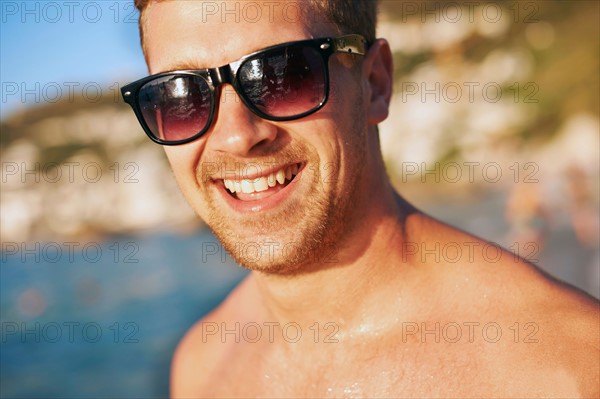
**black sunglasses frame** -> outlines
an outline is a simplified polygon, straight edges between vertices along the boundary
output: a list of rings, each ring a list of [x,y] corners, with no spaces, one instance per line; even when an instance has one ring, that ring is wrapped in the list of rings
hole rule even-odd
[[[304,40],[284,43],[268,47],[244,56],[234,62],[215,68],[192,70],[181,70],[169,71],[151,75],[126,85],[120,89],[124,100],[131,106],[140,124],[150,139],[155,142],[162,145],[175,145],[186,144],[199,138],[209,130],[213,123],[216,108],[218,87],[224,84],[231,84],[238,95],[249,109],[255,114],[264,119],[272,121],[288,121],[302,118],[316,112],[326,104],[329,96],[329,69],[328,62],[331,55],[335,53],[343,53],[364,55],[368,47],[366,40],[361,35],[351,34],[335,38],[331,37]],[[309,110],[299,114],[281,117],[271,116],[263,112],[254,105],[241,88],[241,84],[238,78],[238,70],[248,60],[272,51],[292,46],[297,47],[306,47],[315,49],[322,58],[324,69],[324,96],[318,105]],[[150,129],[146,123],[139,104],[139,94],[142,87],[149,82],[169,75],[192,76],[198,76],[205,80],[210,91],[210,109],[205,128],[188,138],[181,140],[163,140],[156,136]]]

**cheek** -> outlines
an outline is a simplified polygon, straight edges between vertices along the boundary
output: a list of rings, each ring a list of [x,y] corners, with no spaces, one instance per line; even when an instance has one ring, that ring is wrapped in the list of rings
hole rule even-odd
[[[357,173],[366,166],[367,161],[368,131],[364,107],[359,94],[355,93],[342,100],[343,106],[336,121],[336,156],[339,163],[340,171],[340,178],[348,184],[348,180],[354,180]]]
[[[165,146],[164,149],[176,179],[181,189],[187,197],[187,192],[196,186],[196,171],[200,155],[202,152],[202,143],[197,143],[193,142],[185,145],[169,147]]]
[[[315,145],[321,164],[321,172],[343,180],[350,171],[347,169],[360,168],[357,164],[364,161],[368,131],[364,102],[360,85],[343,80],[348,84],[343,96],[338,93],[332,93],[326,106],[315,117],[314,125],[309,127],[311,142]],[[344,75],[350,75],[348,71],[344,71]]]

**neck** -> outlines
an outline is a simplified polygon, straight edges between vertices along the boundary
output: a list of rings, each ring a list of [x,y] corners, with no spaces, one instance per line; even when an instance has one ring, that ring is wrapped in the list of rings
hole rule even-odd
[[[337,337],[350,336],[385,329],[386,309],[396,308],[404,295],[401,288],[406,285],[405,276],[410,273],[403,273],[402,243],[405,238],[405,222],[414,209],[397,195],[386,180],[380,195],[370,195],[378,200],[365,207],[356,207],[364,210],[359,228],[353,228],[340,244],[341,249],[321,260],[321,265],[311,265],[309,273],[285,276],[254,272],[254,278],[269,318],[283,325],[292,322],[300,324],[303,328],[311,328],[318,322],[322,329],[326,323],[333,323],[338,331]]]

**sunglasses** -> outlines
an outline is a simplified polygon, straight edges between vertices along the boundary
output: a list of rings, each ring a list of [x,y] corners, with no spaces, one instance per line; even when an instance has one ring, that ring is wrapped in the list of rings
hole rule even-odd
[[[227,65],[215,68],[195,70],[180,70],[155,74],[126,85],[120,90],[125,101],[131,106],[146,134],[155,142],[164,145],[176,145],[190,142],[200,137],[209,130],[215,115],[218,87],[224,84],[231,84],[245,105],[255,114],[264,119],[274,121],[287,121],[299,119],[315,112],[326,104],[329,94],[329,76],[328,59],[334,53],[366,54],[367,41],[360,35],[352,34],[334,38],[311,39],[280,44],[247,55]]]

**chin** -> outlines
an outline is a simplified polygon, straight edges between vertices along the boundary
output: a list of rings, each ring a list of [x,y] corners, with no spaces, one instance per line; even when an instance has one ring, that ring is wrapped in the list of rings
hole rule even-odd
[[[266,235],[258,233],[254,235],[247,234],[243,237],[225,233],[214,231],[224,248],[239,265],[253,271],[276,275],[296,275],[315,270],[315,268],[327,266],[333,260],[339,234],[329,235],[333,230],[327,228],[325,223],[303,225],[303,223],[293,225],[292,231],[278,231],[282,234],[273,233]]]

